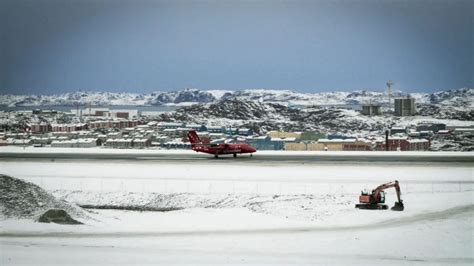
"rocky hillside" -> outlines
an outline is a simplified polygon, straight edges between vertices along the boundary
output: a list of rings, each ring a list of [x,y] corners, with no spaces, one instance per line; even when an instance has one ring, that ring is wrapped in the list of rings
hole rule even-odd
[[[363,117],[353,110],[346,110],[329,107],[313,107],[293,108],[276,103],[266,103],[255,101],[250,101],[233,98],[231,99],[226,99],[210,104],[198,104],[180,108],[174,112],[160,115],[159,119],[165,121],[185,121],[199,123],[209,123],[235,125],[243,126],[251,128],[257,132],[269,130],[291,130],[295,131],[314,130],[326,133],[352,133],[373,131],[376,132],[383,130],[386,125],[386,121],[378,120],[378,118]]]
[[[184,90],[164,92],[154,92],[150,94],[98,92],[76,92],[53,95],[0,95],[0,105],[13,106],[56,106],[60,105],[73,106],[77,104],[84,105],[90,104],[95,106],[114,105],[173,105],[187,103],[215,103],[222,100],[236,99],[243,101],[252,101],[266,103],[277,103],[288,106],[335,105],[345,105],[371,103],[387,104],[388,100],[387,93],[364,90],[349,92],[331,92],[309,93],[300,93],[287,90],[269,90],[265,89],[230,91],[220,90],[212,90],[184,89]],[[431,93],[414,93],[410,94],[418,104],[426,104],[464,108],[472,108],[474,100],[474,89],[464,88]],[[393,97],[405,96],[407,94],[400,92],[394,92]]]

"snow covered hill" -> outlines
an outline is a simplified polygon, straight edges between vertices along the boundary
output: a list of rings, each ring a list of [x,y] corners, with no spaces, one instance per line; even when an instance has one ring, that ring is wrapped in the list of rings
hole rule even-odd
[[[83,210],[75,205],[57,199],[49,193],[37,185],[26,181],[5,175],[0,174],[0,220],[11,217],[18,218],[37,218],[42,213],[49,209],[53,209],[57,208],[65,210],[76,217],[82,218],[86,216]]]
[[[214,90],[185,89],[177,91],[163,92],[158,91],[150,94],[99,92],[72,92],[54,95],[14,95],[8,94],[0,95],[0,105],[13,106],[56,106],[60,105],[73,106],[77,104],[84,105],[147,105],[182,105],[186,103],[214,103],[221,100],[234,99],[270,103],[277,103],[288,106],[331,105],[339,105],[373,103],[385,104],[389,101],[386,92],[361,90],[352,92],[336,92],[302,93],[286,90],[277,90],[261,89],[232,91],[228,90]],[[461,88],[431,93],[411,93],[410,96],[415,98],[418,104],[429,104],[467,108],[473,108],[474,96],[474,88]],[[393,97],[405,96],[406,94],[398,91],[393,93]]]

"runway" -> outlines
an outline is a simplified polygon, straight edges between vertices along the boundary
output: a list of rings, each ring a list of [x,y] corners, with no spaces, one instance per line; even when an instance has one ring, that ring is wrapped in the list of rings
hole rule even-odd
[[[212,155],[194,152],[190,150],[126,150],[91,148],[36,148],[28,147],[24,149],[19,147],[0,147],[0,160],[17,159],[54,159],[93,160],[138,160],[173,161],[207,161],[231,163],[233,162],[254,163],[274,162],[279,163],[308,163],[331,162],[408,162],[412,163],[416,162],[423,163],[428,162],[451,163],[474,163],[474,153],[468,152],[368,152],[334,151],[321,152],[307,151],[258,151],[251,156],[248,154],[239,154],[235,159],[231,155],[221,156],[216,159]]]

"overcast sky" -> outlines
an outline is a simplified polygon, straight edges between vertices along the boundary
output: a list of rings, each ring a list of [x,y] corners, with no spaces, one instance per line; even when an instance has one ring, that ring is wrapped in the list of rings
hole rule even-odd
[[[404,1],[342,1],[261,1],[91,0],[0,0],[1,39],[0,46],[0,88],[2,93],[52,93],[79,90],[146,92],[157,90],[173,90],[189,87],[204,89],[238,89],[261,88],[288,89],[307,92],[366,89],[383,90],[388,79],[394,80],[396,89],[407,91],[430,91],[473,86],[474,66],[473,0],[425,1],[418,0]]]

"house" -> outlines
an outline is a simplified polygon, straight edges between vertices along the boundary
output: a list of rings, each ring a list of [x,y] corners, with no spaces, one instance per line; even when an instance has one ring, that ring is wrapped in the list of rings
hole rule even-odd
[[[95,147],[99,145],[101,145],[101,143],[100,139],[88,138],[86,139],[82,139],[62,140],[55,140],[51,142],[51,147],[54,147],[59,148],[57,147],[66,148],[88,148]]]
[[[121,138],[117,139],[107,139],[105,143],[106,148],[107,147],[116,148],[131,148],[133,144],[132,143],[133,140],[132,139],[128,139]]]
[[[203,132],[207,131],[207,129],[205,125],[193,124],[185,124],[187,125],[185,127],[187,131],[192,130],[196,130],[198,132]]]
[[[157,124],[157,128],[160,129],[176,129],[180,127],[184,127],[184,123],[165,122],[160,122]]]
[[[253,130],[248,128],[239,128],[238,131],[238,135],[245,136],[249,136],[253,134]]]
[[[225,128],[220,126],[207,126],[207,131],[210,133],[225,133]]]
[[[143,138],[135,138],[137,139],[133,139],[132,144],[133,148],[137,148],[141,149],[146,148],[150,146],[151,146],[151,139]]]
[[[47,133],[52,131],[52,129],[51,125],[47,122],[42,121],[42,122],[37,123],[33,123],[29,125],[31,133],[35,134],[39,133],[40,134]]]
[[[407,132],[407,128],[405,127],[400,127],[395,126],[391,127],[390,131],[390,135],[401,134],[406,134]]]
[[[416,126],[416,130],[419,131],[428,131],[437,132],[441,130],[446,130],[446,124],[440,123],[421,123]]]
[[[455,128],[452,132],[453,135],[473,136],[474,134],[474,128]]]
[[[411,151],[424,151],[429,149],[430,147],[430,141],[429,141],[425,139],[409,139],[408,142],[408,150]]]

